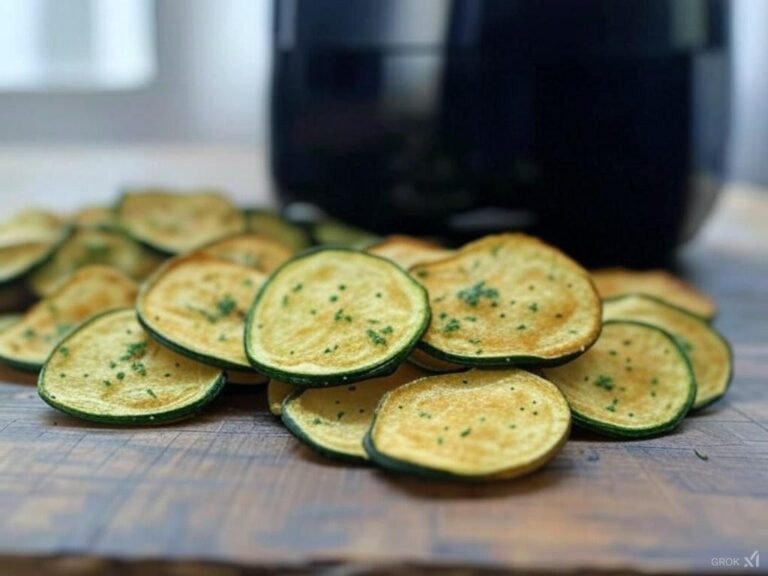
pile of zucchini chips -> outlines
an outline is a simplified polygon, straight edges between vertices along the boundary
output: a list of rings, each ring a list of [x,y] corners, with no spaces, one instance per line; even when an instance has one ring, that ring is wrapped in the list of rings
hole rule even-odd
[[[709,325],[716,308],[709,298],[667,272],[614,269],[589,272],[556,249],[534,237],[515,233],[487,236],[454,250],[403,235],[381,239],[333,221],[299,227],[268,211],[241,210],[215,191],[142,190],[126,192],[114,207],[90,207],[68,218],[42,211],[28,211],[0,224],[0,361],[16,369],[39,372],[38,391],[45,403],[81,419],[111,424],[152,424],[179,420],[196,414],[228,384],[266,385],[269,409],[302,441],[321,454],[343,460],[372,463],[392,471],[461,480],[497,480],[532,472],[555,456],[567,440],[572,424],[612,437],[643,438],[673,430],[689,412],[720,399],[730,382],[732,359],[728,343]]]

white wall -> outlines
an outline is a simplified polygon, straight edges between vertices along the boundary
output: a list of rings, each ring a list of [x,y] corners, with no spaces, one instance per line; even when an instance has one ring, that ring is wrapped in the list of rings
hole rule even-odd
[[[158,77],[151,85],[127,91],[91,92],[72,91],[0,93],[0,143],[195,141],[260,144],[265,140],[267,124],[266,103],[270,58],[271,0],[157,0],[157,39]]]

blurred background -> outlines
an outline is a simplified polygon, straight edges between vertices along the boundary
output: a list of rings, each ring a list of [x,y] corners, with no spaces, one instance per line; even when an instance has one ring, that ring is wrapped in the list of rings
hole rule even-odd
[[[0,0],[0,140],[5,143],[64,143],[207,142],[261,144],[267,139],[266,104],[270,66],[272,1],[268,0]]]
[[[207,142],[265,144],[268,136],[268,93],[271,63],[272,0],[0,0],[0,142],[7,144],[121,142]],[[763,0],[733,0],[733,124],[727,168],[729,177],[768,185],[768,75],[764,72],[768,53],[768,3]],[[434,26],[435,1],[423,0],[422,23],[410,21],[413,26]]]
[[[646,252],[658,254],[692,233],[711,203],[721,179],[768,185],[768,76],[763,72],[768,50],[768,2],[761,0],[629,0],[623,3],[559,1],[539,3],[511,0],[390,0],[386,2],[327,0],[0,0],[0,147],[19,149],[37,146],[172,145],[231,147],[272,153],[272,167],[285,203],[316,201],[332,215],[348,220],[367,206],[377,206],[375,219],[357,223],[387,232],[398,222],[408,233],[469,207],[470,218],[426,231],[441,235],[475,235],[495,228],[526,227],[528,212],[542,213],[562,203],[564,183],[580,181],[574,191],[589,199],[585,206],[616,204],[613,189],[628,187],[625,198],[644,198],[642,175],[657,171],[656,181],[683,190],[682,178],[696,178],[698,207],[666,206],[648,215],[672,214],[649,234],[648,224],[636,233],[661,239]],[[619,148],[638,146],[636,160],[661,143],[660,157],[618,175],[624,159],[604,145],[591,167],[572,168],[583,159],[563,158],[555,143],[577,149],[593,128],[606,121],[570,122],[590,107],[606,106],[585,88],[574,97],[574,87],[590,85],[590,78],[614,96],[609,105],[622,99],[652,102],[627,127],[621,106],[609,111],[628,133],[646,131],[646,143],[618,139]],[[546,214],[543,219],[561,226],[582,220],[570,233],[584,237],[609,221],[586,210]],[[450,150],[450,138],[424,144],[422,126],[413,120],[427,117],[433,125],[430,138],[459,135],[466,150]],[[500,152],[515,152],[509,172],[481,181],[499,163]],[[508,219],[490,222],[483,209],[507,203]],[[384,163],[402,167],[392,170],[369,188],[370,170]],[[409,132],[390,154],[381,143],[394,132]],[[575,255],[593,252],[603,236],[574,248]],[[616,231],[624,235],[623,250],[635,238],[623,223]],[[691,164],[683,172],[667,171],[666,161]],[[466,157],[469,165],[460,187],[454,177]],[[583,147],[602,146],[610,139],[602,133]],[[512,181],[525,184],[515,199],[509,192]],[[472,200],[461,200],[461,186],[472,188]],[[595,171],[606,171],[604,182],[589,181]],[[560,65],[563,53],[574,56],[575,65]],[[365,108],[372,102],[387,109],[383,115]],[[589,61],[597,52],[602,60],[598,73]],[[551,224],[543,236],[568,245],[551,232]],[[435,208],[457,202],[435,218]],[[525,46],[526,33],[541,48]],[[539,171],[543,184],[529,187]],[[683,53],[692,57],[684,62],[671,61]],[[497,109],[518,110],[520,114],[496,113]],[[481,110],[463,120],[464,110]],[[439,187],[437,196],[422,191]],[[428,210],[413,200],[423,197]],[[525,59],[536,63],[531,74]],[[374,138],[378,148],[365,147]],[[659,198],[679,195],[664,191]]]

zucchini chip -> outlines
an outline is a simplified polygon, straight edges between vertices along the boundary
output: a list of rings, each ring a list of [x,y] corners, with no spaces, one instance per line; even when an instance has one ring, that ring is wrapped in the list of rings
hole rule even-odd
[[[282,407],[284,400],[294,392],[297,388],[287,383],[274,379],[269,382],[267,389],[268,405],[271,413],[276,416],[281,416],[282,412]]]
[[[103,227],[82,227],[75,230],[57,249],[52,257],[48,261],[32,274],[29,283],[34,293],[41,297],[51,294],[73,273],[84,266],[97,264],[115,268],[137,281],[143,280],[162,263],[163,258],[135,241],[120,230]]]
[[[406,270],[417,264],[433,262],[452,256],[455,252],[437,244],[406,235],[393,235],[367,248],[368,252],[391,260]]]
[[[656,270],[642,271],[619,268],[597,270],[592,272],[592,278],[598,291],[603,298],[610,298],[622,295],[633,294],[644,294],[658,298],[676,306],[682,308],[707,320],[711,320],[716,314],[716,304],[711,298],[683,280],[663,270]]]
[[[111,424],[155,424],[183,419],[194,415],[215,397],[224,385],[224,378],[221,371],[185,358],[155,343],[138,324],[134,309],[119,309],[102,314],[85,323],[56,347],[41,372],[38,383],[38,392],[42,399],[54,408],[81,419]]]
[[[343,222],[332,219],[325,219],[315,224],[311,230],[316,244],[322,244],[351,247],[356,248],[364,248],[380,240],[380,237],[366,230],[351,226]]]
[[[8,314],[0,314],[0,332],[2,332],[16,323],[20,321],[23,317],[23,315],[14,313]]]
[[[57,247],[67,235],[68,229],[57,216],[43,211],[28,211],[19,214],[12,218],[0,224],[0,287],[6,287],[19,281],[28,274],[42,265],[51,257]]]
[[[276,213],[266,210],[251,209],[246,210],[247,228],[249,231],[258,233],[275,239],[287,246],[298,252],[310,246],[311,241],[306,231],[301,227],[288,221]]]
[[[35,305],[25,313],[23,319],[0,334],[0,361],[20,370],[38,371],[56,344],[83,322],[100,313],[112,309],[133,305],[137,292],[137,286],[131,279],[114,269],[101,266],[89,266],[79,270],[52,294]]]
[[[227,370],[225,373],[227,385],[228,384],[251,386],[259,386],[267,384],[269,382],[269,378],[263,375],[253,371],[241,371]]]
[[[198,252],[221,259],[230,261],[266,274],[270,273],[293,256],[294,251],[280,242],[267,236],[251,233],[241,233],[215,242],[199,250]]]
[[[436,358],[417,348],[414,348],[409,356],[408,361],[423,369],[433,373],[448,373],[466,371],[469,367],[462,365],[453,363]]]
[[[0,286],[5,286],[15,282],[41,266],[50,259],[56,248],[58,242],[29,242],[25,243],[6,246],[0,246]]]
[[[732,378],[732,354],[730,346],[723,337],[699,316],[652,297],[640,295],[629,295],[605,300],[604,305],[604,315],[605,319],[637,320],[658,326],[675,337],[690,360],[697,383],[697,390],[693,408],[699,409],[712,403],[724,395]]]
[[[246,224],[244,214],[223,196],[215,192],[203,191],[184,194],[161,190],[149,190],[125,193],[117,207],[117,221],[135,239],[163,253],[176,254],[193,250],[219,239],[245,230]]]
[[[311,387],[333,386],[389,374],[406,358],[421,336],[429,321],[430,311],[426,291],[403,270],[386,259],[346,248],[323,248],[301,254],[275,271],[259,292],[249,315],[246,330],[246,351],[253,367],[269,376],[298,386]]]
[[[70,217],[70,223],[79,227],[113,227],[115,224],[115,210],[110,206],[88,206],[81,209]]]
[[[521,234],[501,234],[484,238],[466,245],[454,257],[416,266],[410,271],[428,289],[432,311],[432,321],[420,345],[428,354],[447,361],[472,366],[500,366],[522,364],[551,365],[561,364],[583,353],[598,337],[601,326],[601,303],[586,271],[556,249],[535,238]]]
[[[54,243],[62,237],[66,229],[66,225],[58,215],[42,210],[29,210],[17,214],[11,218],[0,223],[0,246],[8,246],[31,243]]]
[[[244,330],[246,313],[265,278],[261,272],[204,254],[191,254],[170,260],[142,286],[137,302],[139,320],[153,337],[177,352],[204,363],[223,368],[244,371],[252,370],[244,352]]]
[[[568,437],[571,418],[567,402],[553,384],[531,373],[519,369],[496,370],[478,370],[460,374],[442,375],[423,378],[395,389],[384,397],[378,407],[374,421],[365,440],[366,451],[375,463],[395,471],[433,477],[473,480],[490,480],[511,478],[531,472],[541,467],[557,454]]]
[[[634,321],[612,321],[605,322],[600,339],[588,352],[565,366],[545,369],[544,376],[556,384],[565,395],[571,407],[575,421],[586,428],[612,436],[636,438],[653,436],[673,429],[681,422],[692,406],[696,390],[696,380],[690,364],[683,350],[672,336],[658,327]]]
[[[312,449],[324,456],[352,461],[363,462],[369,460],[362,443],[373,420],[375,410],[382,396],[397,387],[427,375],[424,371],[405,362],[391,375],[340,387],[298,390],[289,396],[282,405],[282,419],[287,428]]]

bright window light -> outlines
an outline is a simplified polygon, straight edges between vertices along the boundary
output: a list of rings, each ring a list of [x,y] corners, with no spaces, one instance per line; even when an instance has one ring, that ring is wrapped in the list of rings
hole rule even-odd
[[[0,0],[0,91],[99,90],[124,90],[141,87],[154,79],[156,68],[154,26],[154,0]]]

